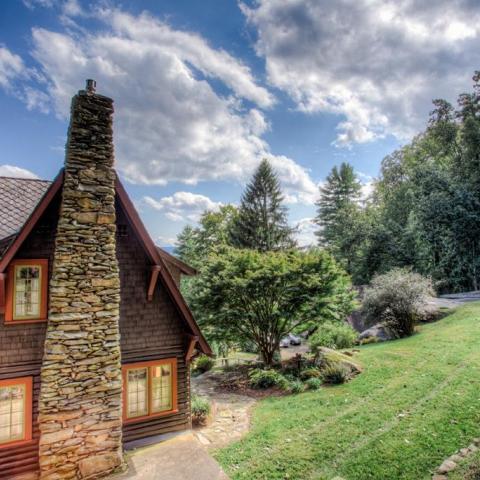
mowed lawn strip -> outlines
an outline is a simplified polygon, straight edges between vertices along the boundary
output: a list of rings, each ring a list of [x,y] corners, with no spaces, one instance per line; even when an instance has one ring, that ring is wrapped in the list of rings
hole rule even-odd
[[[251,432],[243,440],[217,452],[216,457],[233,479],[329,479],[340,476],[348,480],[373,479],[427,479],[443,459],[470,442],[472,438],[480,435],[480,303],[466,305],[439,322],[420,327],[420,333],[410,338],[388,343],[365,346],[355,358],[364,366],[364,372],[349,384],[294,396],[263,400],[255,409]]]

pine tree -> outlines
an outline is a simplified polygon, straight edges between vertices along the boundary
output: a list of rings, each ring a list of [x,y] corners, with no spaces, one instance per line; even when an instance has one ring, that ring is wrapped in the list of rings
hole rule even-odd
[[[238,217],[235,222],[232,231],[232,244],[240,248],[254,249],[261,251],[272,251],[291,247],[295,245],[293,238],[293,229],[288,225],[286,208],[282,205],[283,197],[278,178],[268,161],[264,158],[243,193]]]
[[[351,274],[351,266],[355,249],[358,245],[359,238],[362,234],[359,203],[361,190],[361,185],[356,176],[353,167],[347,163],[342,163],[339,169],[335,166],[327,177],[325,185],[320,188],[320,198],[317,203],[318,210],[315,222],[320,228],[315,232],[321,245],[329,249],[336,258],[346,266],[347,270]]]

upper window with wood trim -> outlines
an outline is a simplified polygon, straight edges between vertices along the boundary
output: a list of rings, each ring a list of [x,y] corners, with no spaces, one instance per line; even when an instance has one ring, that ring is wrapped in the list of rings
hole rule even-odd
[[[16,379],[0,380],[0,448],[31,440],[32,436],[32,377],[25,377]]]
[[[126,422],[131,421],[135,421],[172,413],[178,412],[177,387],[177,359],[167,359],[124,365],[122,369],[123,373],[124,405],[124,419]]]
[[[39,259],[27,260],[24,259],[12,261],[9,267],[7,290],[7,300],[5,320],[8,322],[23,322],[42,321],[47,319],[47,298],[48,276],[48,260],[44,259]]]

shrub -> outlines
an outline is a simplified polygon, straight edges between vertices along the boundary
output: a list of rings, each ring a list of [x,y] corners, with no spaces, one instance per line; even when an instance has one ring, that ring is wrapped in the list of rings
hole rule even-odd
[[[409,270],[397,268],[385,274],[374,276],[370,286],[365,291],[362,309],[368,323],[372,324],[380,322],[384,322],[395,332],[398,337],[412,336],[416,324],[420,318],[428,297],[434,294],[431,280]]]
[[[196,370],[202,373],[206,372],[210,370],[214,367],[215,363],[215,361],[210,357],[206,355],[202,355],[200,356],[199,356],[195,363],[195,370]]]
[[[324,322],[318,329],[309,339],[309,342],[312,352],[317,352],[320,347],[326,347],[334,349],[338,349],[351,348],[357,341],[358,334],[348,323],[332,322]]]
[[[346,382],[349,377],[349,373],[347,369],[343,365],[339,364],[330,364],[323,370],[322,375],[323,382],[327,384],[342,384]]]
[[[308,380],[312,378],[318,378],[321,376],[321,372],[316,368],[308,368],[300,372],[300,378],[304,381]]]
[[[196,395],[192,395],[191,407],[192,415],[192,419],[194,423],[199,424],[203,424],[210,413],[211,409],[210,403],[207,398]]]
[[[264,389],[276,386],[283,388],[285,388],[285,386],[288,382],[286,378],[280,373],[274,370],[270,369],[262,370],[264,369],[253,369],[249,374],[249,381],[252,388],[260,389]]]
[[[321,386],[322,382],[320,378],[316,378],[312,377],[313,378],[309,378],[305,383],[308,389],[311,390],[318,390]]]
[[[288,389],[291,393],[296,394],[301,393],[304,391],[305,387],[303,383],[299,380],[295,380],[291,382],[290,382],[288,386]]]

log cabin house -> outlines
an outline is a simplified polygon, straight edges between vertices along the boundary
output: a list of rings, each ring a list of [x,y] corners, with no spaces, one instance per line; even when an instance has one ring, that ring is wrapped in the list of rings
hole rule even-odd
[[[157,442],[163,434],[190,428],[191,423],[189,363],[195,353],[212,354],[179,290],[180,275],[194,275],[194,269],[154,245],[113,168],[114,155],[112,133],[113,100],[95,93],[95,82],[88,80],[86,89],[73,98],[64,167],[53,182],[28,179],[0,178],[0,478],[38,478],[45,480],[98,478],[123,467],[123,449],[139,439],[152,438]]]

